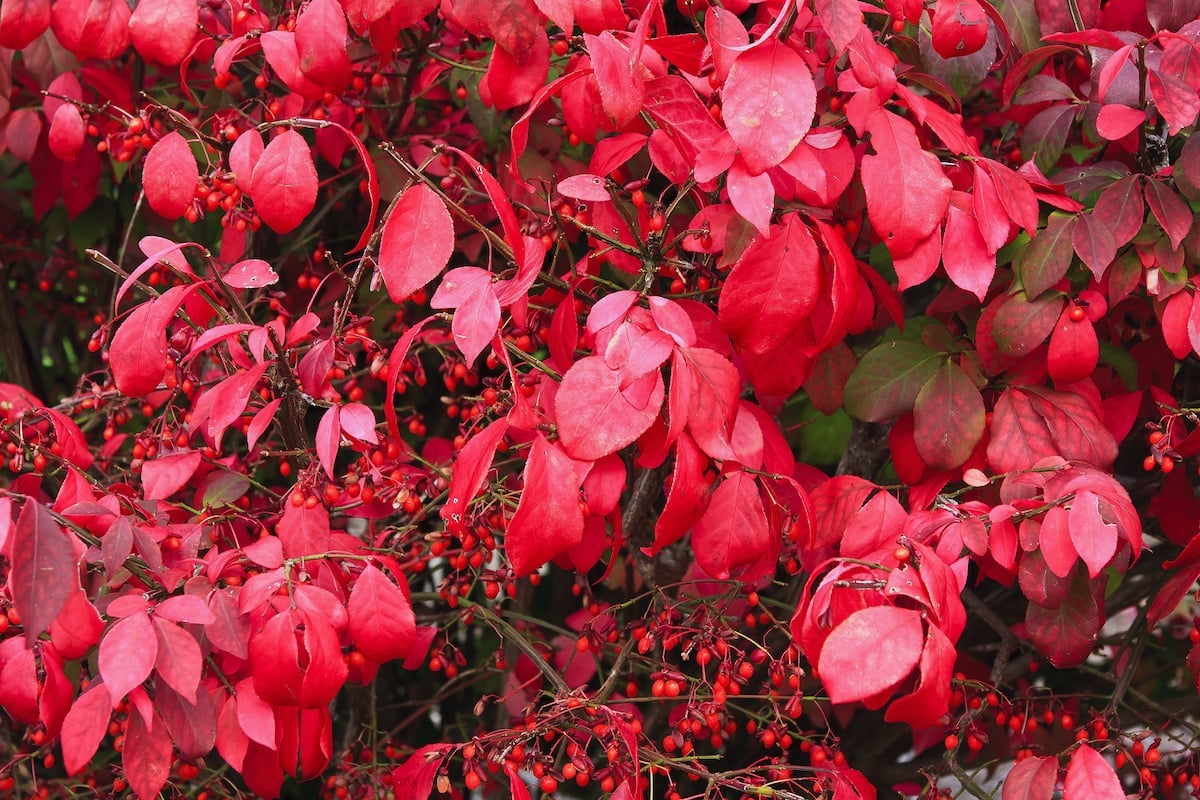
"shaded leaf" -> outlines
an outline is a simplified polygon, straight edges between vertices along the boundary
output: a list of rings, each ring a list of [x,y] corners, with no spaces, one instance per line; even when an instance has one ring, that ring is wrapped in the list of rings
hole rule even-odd
[[[523,489],[519,503],[505,534],[505,549],[517,577],[529,574],[551,559],[579,543],[583,538],[584,518],[579,502],[579,479],[569,458],[539,433],[534,440],[523,474]]]
[[[381,663],[405,657],[412,648],[416,632],[415,616],[407,595],[374,566],[368,563],[356,580],[347,604],[350,637],[356,649],[372,660]]]
[[[893,419],[911,410],[921,389],[945,359],[944,355],[921,343],[899,340],[881,344],[865,354],[846,383],[845,392],[847,413],[863,421],[876,422]]]
[[[29,497],[24,503],[13,530],[10,554],[11,569],[7,580],[13,604],[22,621],[26,641],[31,647],[41,633],[46,630],[60,613],[71,594],[79,588],[77,559],[73,542],[46,507]]]
[[[934,373],[921,389],[914,402],[914,438],[918,452],[927,465],[936,469],[952,469],[964,463],[974,450],[984,432],[986,411],[979,390],[963,370],[948,359]]]
[[[811,233],[797,214],[789,214],[776,226],[772,227],[770,237],[758,237],[745,251],[729,275],[718,300],[718,312],[722,328],[739,347],[755,353],[764,353],[776,349],[804,324],[816,307],[822,276],[820,257]]]

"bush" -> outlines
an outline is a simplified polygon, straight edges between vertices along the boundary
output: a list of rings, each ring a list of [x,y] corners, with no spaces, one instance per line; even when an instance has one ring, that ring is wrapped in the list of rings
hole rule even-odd
[[[374,798],[417,800],[441,794],[640,798],[988,797],[1081,800],[1181,796],[1200,788],[1194,691],[1200,664],[1196,371],[1200,177],[1200,7],[1163,1],[895,0],[660,2],[653,0],[310,0],[302,4],[170,0],[6,0],[0,13],[5,191],[0,419],[7,474],[0,492],[1,795]]]

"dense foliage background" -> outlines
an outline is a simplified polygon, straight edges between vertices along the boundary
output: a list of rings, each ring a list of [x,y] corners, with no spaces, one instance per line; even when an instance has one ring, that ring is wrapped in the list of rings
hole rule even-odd
[[[488,795],[686,799],[947,796],[1082,800],[1195,795],[1199,789],[1197,683],[1200,668],[1197,368],[1200,153],[1200,0],[723,0],[204,0],[4,0],[0,8],[0,377],[0,717],[0,795],[401,798]]]

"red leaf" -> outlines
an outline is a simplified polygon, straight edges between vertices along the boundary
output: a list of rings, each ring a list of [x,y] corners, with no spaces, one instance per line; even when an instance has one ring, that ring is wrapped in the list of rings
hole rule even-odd
[[[81,60],[93,57],[105,61],[114,59],[124,51],[129,43],[129,22],[132,10],[124,0],[59,0],[52,4],[52,29],[59,42]]]
[[[987,17],[981,5],[975,0],[938,0],[933,13],[932,26],[932,44],[937,53],[944,58],[949,59],[978,52],[987,41],[989,25]]]
[[[155,610],[155,619],[164,619],[176,622],[206,625],[215,621],[215,617],[205,602],[199,596],[188,594],[170,596],[157,606]]]
[[[1046,757],[1032,756],[1016,762],[1005,778],[1000,800],[1051,800],[1057,782],[1059,767],[1057,757]]]
[[[303,506],[297,507],[288,502],[276,528],[276,532],[282,542],[285,556],[289,558],[294,558],[325,553],[330,548],[330,523],[328,511],[320,505],[310,508]]]
[[[1095,330],[1090,320],[1085,317],[1079,320],[1072,319],[1070,315],[1075,304],[1069,304],[1062,313],[1051,336],[1047,359],[1048,370],[1051,378],[1058,384],[1062,385],[1074,383],[1090,376],[1097,366],[1099,355],[1099,345]]]
[[[49,130],[48,143],[50,150],[56,157],[65,162],[70,162],[75,160],[84,142],[85,126],[82,116],[77,106],[69,103],[64,103],[56,110]]]
[[[709,575],[721,580],[734,576],[749,583],[774,572],[778,546],[774,543],[755,477],[741,470],[736,470],[726,475],[713,493],[706,512],[693,526],[692,541],[696,562]]]
[[[328,92],[338,94],[348,86],[352,77],[350,58],[346,49],[347,32],[347,21],[342,9],[335,0],[310,0],[299,13],[295,28],[297,48],[300,68],[304,75],[320,85]]]
[[[407,189],[385,222],[379,252],[378,266],[392,302],[401,302],[438,275],[446,265],[454,249],[454,225],[441,198],[425,185],[418,183]]]
[[[260,134],[255,130],[251,129],[241,133],[230,149],[228,160],[230,169],[234,172],[236,185],[244,193],[250,192],[253,170],[265,148]]]
[[[46,507],[33,498],[27,498],[22,508],[13,531],[10,558],[12,568],[7,580],[13,604],[23,623],[26,641],[30,647],[58,616],[71,594],[79,589],[78,562],[73,542]]]
[[[651,551],[651,556],[683,537],[704,514],[711,499],[709,483],[704,479],[704,470],[708,462],[688,436],[682,435],[676,441],[674,463],[665,506],[655,522],[654,532],[655,536]]]
[[[361,403],[347,403],[341,407],[339,419],[343,433],[361,442],[372,444],[378,443],[378,434],[376,430],[376,420],[373,411],[367,406]]]
[[[590,56],[604,111],[616,129],[623,128],[636,117],[642,108],[644,95],[644,81],[640,64],[634,62],[628,46],[616,39],[610,31],[604,30],[597,36],[588,33],[584,34],[585,47]]]
[[[254,690],[254,680],[249,677],[239,682],[236,688],[236,715],[238,724],[247,737],[266,747],[274,748],[276,743],[276,721],[273,707],[262,699]]]
[[[648,429],[658,415],[664,396],[664,387],[661,375],[655,371],[653,382],[644,403],[638,404],[619,388],[621,373],[607,367],[602,356],[591,356],[576,362],[565,374],[555,396],[555,407],[558,433],[564,448],[571,457],[583,460],[597,460],[630,444]]]
[[[845,703],[859,701],[878,696],[892,689],[906,677],[918,663],[923,649],[924,634],[920,611],[887,606],[878,606],[859,610],[851,614],[832,630],[821,649],[818,661],[819,675],[833,703]]]
[[[144,495],[147,500],[161,500],[167,498],[188,484],[202,461],[202,454],[198,451],[188,451],[159,457],[144,462],[142,472]]]
[[[199,18],[199,5],[193,0],[140,0],[129,21],[129,30],[135,48],[144,59],[167,66],[175,66],[181,63],[191,50],[196,35]]]
[[[171,738],[165,734],[165,727],[155,712],[153,731],[144,722],[140,713],[129,714],[128,727],[125,733],[125,747],[122,752],[122,765],[131,789],[140,800],[154,800],[169,778],[173,758]]]
[[[100,643],[98,662],[100,674],[109,688],[114,706],[133,689],[141,685],[149,676],[154,667],[158,649],[157,638],[148,615],[144,613],[136,613],[118,621],[109,630]]]
[[[957,653],[953,643],[941,629],[935,626],[929,626],[925,646],[921,656],[919,670],[920,676],[917,686],[912,693],[896,700],[890,705],[884,719],[889,722],[898,721],[907,723],[915,730],[936,724],[949,708],[951,680]]]
[[[895,257],[910,253],[935,230],[944,218],[949,202],[952,185],[944,173],[937,158],[921,145],[911,122],[880,108],[867,119],[866,128],[871,134],[871,145],[875,154],[862,157],[861,173],[869,218],[873,227]]]
[[[446,501],[440,510],[440,516],[452,527],[460,526],[465,518],[467,507],[482,487],[493,462],[497,445],[508,430],[508,421],[502,417],[473,435],[456,455],[450,486]]]
[[[1119,777],[1106,759],[1085,743],[1081,743],[1068,765],[1064,782],[1063,800],[1125,800],[1126,795]]]
[[[381,663],[404,658],[412,648],[416,632],[415,617],[407,595],[374,566],[368,563],[355,582],[347,604],[350,636],[355,648],[373,661]]]
[[[534,441],[524,471],[524,486],[519,503],[505,534],[505,549],[514,572],[517,577],[529,574],[557,555],[578,544],[582,541],[584,520],[579,501],[579,478],[569,457],[538,433]],[[557,397],[561,401],[565,379]],[[661,377],[659,400],[661,404]]]
[[[61,612],[50,625],[51,640],[55,649],[64,659],[71,660],[82,658],[99,641],[104,626],[96,610],[83,591],[75,591],[70,595]]]
[[[778,347],[803,325],[816,307],[822,276],[820,257],[811,233],[797,214],[788,214],[771,232],[771,236],[756,238],[745,251],[731,272],[719,296],[718,309],[721,326],[739,347],[755,353],[766,353]]]
[[[256,210],[264,223],[278,233],[288,233],[298,226],[315,206],[318,188],[318,180],[309,145],[299,133],[293,130],[288,130],[274,138],[266,147],[254,167],[251,177],[250,194],[254,201]]]
[[[1031,602],[1026,608],[1026,627],[1032,643],[1056,668],[1065,669],[1078,666],[1090,655],[1098,638],[1103,618],[1103,610],[1096,597],[1096,589],[1103,593],[1103,583],[1091,584],[1081,570],[1076,569],[1066,597],[1061,604],[1050,609]]]
[[[921,389],[914,403],[914,437],[917,450],[927,465],[936,469],[952,469],[964,463],[974,450],[984,432],[986,412],[979,390],[965,372],[951,361],[945,361]]]
[[[276,398],[259,410],[252,419],[247,429],[247,448],[252,450],[261,436],[273,420],[282,402],[282,398]]]
[[[1107,140],[1114,141],[1121,139],[1132,132],[1145,121],[1146,115],[1144,111],[1119,104],[1106,104],[1100,109],[1096,122],[1097,132]]]
[[[159,676],[171,687],[190,703],[196,704],[196,691],[199,686],[203,668],[203,657],[196,639],[187,630],[172,622],[154,617],[153,622],[157,643],[157,654],[155,665]]]
[[[479,291],[472,293],[454,312],[451,328],[455,343],[468,365],[474,364],[480,354],[496,336],[499,329],[501,310],[499,301],[490,285],[485,285]]]
[[[300,68],[300,58],[296,42],[296,34],[290,31],[280,30],[268,30],[259,37],[264,56],[268,64],[291,91],[307,99],[320,99],[324,93],[323,87],[305,76]]]
[[[814,7],[821,26],[829,36],[837,52],[841,52],[855,39],[863,25],[863,16],[857,0],[815,0]]]
[[[402,764],[394,770],[391,775],[396,800],[428,800],[432,795],[435,780],[444,762],[455,750],[455,746],[450,744],[430,744],[418,749]]]
[[[722,91],[723,115],[727,128],[751,173],[758,174],[782,162],[802,140],[811,127],[815,110],[816,90],[808,64],[795,50],[775,38],[738,55],[730,69]]]
[[[46,0],[9,0],[0,5],[0,46],[14,50],[23,50],[49,28],[51,21],[51,4]]]
[[[1097,281],[1102,280],[1105,272],[1115,258],[1117,247],[1111,230],[1105,225],[1101,223],[1090,213],[1080,213],[1071,224],[1072,230],[1072,246],[1080,258],[1092,272]]]
[[[331,481],[334,477],[335,462],[341,437],[339,419],[339,409],[338,405],[333,405],[322,415],[315,434],[315,450],[319,463]]]
[[[1106,469],[1116,459],[1117,445],[1091,406],[1078,395],[1048,389],[1012,386],[1004,391],[995,406],[987,454],[990,465],[997,472],[1027,469],[1043,458],[1057,456],[1070,460],[1080,460]]]
[[[192,204],[199,179],[199,169],[191,148],[180,132],[172,131],[154,144],[144,160],[142,183],[147,201],[153,210],[165,218],[172,220],[180,218]]]
[[[774,184],[767,173],[752,174],[739,154],[729,168],[726,182],[730,200],[732,205],[739,215],[752,224],[757,231],[765,236],[770,232],[770,219],[774,209],[775,193]]]
[[[1147,75],[1151,96],[1156,107],[1167,123],[1168,132],[1172,137],[1182,130],[1194,124],[1200,111],[1200,99],[1190,83],[1169,74],[1164,70],[1149,70]],[[1194,51],[1194,45],[1187,48]]]
[[[165,331],[179,304],[166,302],[171,291],[134,309],[120,326],[109,345],[109,365],[117,390],[130,397],[140,397],[150,393],[160,384],[167,367],[167,346]]]
[[[680,362],[690,371],[690,402],[687,414],[688,426],[694,440],[708,455],[722,460],[732,458],[729,444],[737,413],[741,382],[737,370],[726,357],[706,348],[679,348]]]

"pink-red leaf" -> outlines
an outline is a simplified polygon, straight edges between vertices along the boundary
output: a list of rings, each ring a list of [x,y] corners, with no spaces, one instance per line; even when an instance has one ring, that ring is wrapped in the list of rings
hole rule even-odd
[[[158,652],[157,638],[149,616],[144,613],[135,613],[115,623],[101,641],[98,660],[100,675],[108,686],[114,706],[133,689],[143,683],[153,670]]]
[[[356,580],[347,605],[350,638],[356,649],[373,661],[381,663],[405,657],[412,648],[416,632],[415,617],[407,595],[374,566],[369,563]]]
[[[296,40],[300,69],[306,77],[322,86],[328,92],[338,94],[348,86],[352,77],[351,64],[346,42],[348,29],[346,16],[336,0],[310,0],[299,13],[295,28]]]
[[[1114,769],[1105,758],[1085,743],[1081,743],[1068,764],[1064,785],[1063,800],[1125,800],[1126,795],[1121,782]]]
[[[191,49],[196,35],[199,18],[199,5],[193,0],[140,0],[129,21],[129,29],[133,44],[141,56],[147,60],[172,67],[181,63]]]
[[[144,461],[142,472],[144,495],[148,500],[161,500],[167,498],[188,484],[202,461],[202,454],[198,451],[184,451]]]
[[[122,752],[122,766],[130,787],[139,800],[154,800],[169,778],[173,754],[171,738],[165,734],[165,727],[156,713],[152,712],[154,721],[153,730],[143,721],[141,714],[133,711],[130,715],[125,736],[125,747]]]
[[[816,90],[808,64],[795,50],[777,39],[770,39],[747,51],[740,53],[732,64],[722,92],[724,121],[751,174],[758,174],[782,162],[802,140],[810,128],[815,110]]]
[[[392,302],[401,302],[438,275],[448,262],[454,248],[454,226],[444,203],[433,191],[423,184],[417,183],[405,191],[384,224],[379,254],[378,266]]]
[[[288,233],[297,227],[315,206],[318,188],[318,180],[310,148],[302,135],[293,130],[288,130],[274,138],[266,147],[254,167],[250,182],[250,193],[255,203],[255,208],[264,223],[278,233]]]
[[[112,714],[113,703],[107,688],[103,682],[95,681],[86,691],[80,694],[63,720],[61,742],[64,765],[69,775],[78,775],[90,762],[107,730]]]
[[[937,158],[921,145],[911,122],[880,108],[868,118],[866,126],[871,135],[871,144],[875,154],[862,157],[861,172],[869,220],[894,257],[910,253],[937,228],[944,218],[949,202],[952,185],[942,170]]]
[[[199,171],[195,157],[188,143],[178,131],[172,131],[154,144],[147,155],[144,163],[142,184],[148,203],[155,212],[168,219],[174,220],[182,216],[192,203],[199,180]]]
[[[924,635],[920,611],[886,606],[876,606],[857,611],[847,617],[834,628],[822,646],[818,661],[819,675],[833,703],[848,703],[875,697],[893,688],[905,678],[919,662],[923,646]]]
[[[558,183],[556,187],[559,194],[565,197],[591,202],[606,202],[612,199],[605,185],[605,180],[602,176],[588,173],[579,173],[571,176]]]
[[[555,396],[555,407],[558,433],[563,446],[571,457],[583,460],[597,460],[630,444],[648,429],[658,415],[664,396],[664,387],[661,375],[655,372],[649,392],[643,402],[620,389],[621,372],[608,368],[602,356],[591,356],[575,363],[564,376]]]
[[[157,654],[155,664],[158,674],[165,682],[190,703],[194,704],[203,669],[203,657],[198,643],[193,635],[176,623],[155,617],[153,622],[157,643]]]
[[[1005,778],[1000,800],[1051,800],[1057,781],[1059,768],[1057,757],[1032,756],[1016,762]]]

